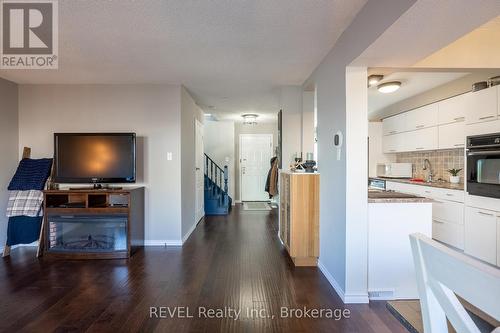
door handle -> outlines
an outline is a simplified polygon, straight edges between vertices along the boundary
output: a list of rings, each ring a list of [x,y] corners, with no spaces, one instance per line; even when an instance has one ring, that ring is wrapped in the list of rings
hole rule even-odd
[[[487,216],[492,216],[495,215],[491,213],[487,213],[480,211],[478,211],[479,214]]]
[[[490,118],[494,118],[496,116],[486,116],[484,117],[480,117],[479,120],[490,119]]]
[[[196,171],[199,171],[201,169],[197,167],[196,166]]]

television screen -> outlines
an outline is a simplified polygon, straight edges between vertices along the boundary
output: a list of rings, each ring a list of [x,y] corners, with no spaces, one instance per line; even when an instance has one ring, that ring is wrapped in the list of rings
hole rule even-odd
[[[55,133],[54,138],[55,182],[62,183],[128,183],[135,182],[136,174],[136,137],[134,133]]]

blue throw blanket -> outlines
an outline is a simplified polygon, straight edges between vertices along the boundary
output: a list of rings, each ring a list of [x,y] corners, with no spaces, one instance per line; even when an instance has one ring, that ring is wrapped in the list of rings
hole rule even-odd
[[[51,173],[52,159],[48,158],[42,159],[22,159],[8,187],[8,190],[43,190],[46,182]]]
[[[7,245],[11,246],[19,244],[29,244],[39,239],[41,225],[42,221],[42,217],[34,217],[18,216],[16,217],[11,217],[9,218],[7,234]]]

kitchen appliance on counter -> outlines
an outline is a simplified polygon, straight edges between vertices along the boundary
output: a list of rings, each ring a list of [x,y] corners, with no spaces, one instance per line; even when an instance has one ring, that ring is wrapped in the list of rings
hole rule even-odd
[[[496,198],[500,198],[500,133],[486,135],[472,136],[467,137],[467,147],[466,151],[467,159],[467,168],[466,172],[467,182],[467,192],[472,195]]]
[[[396,178],[412,178],[413,168],[411,163],[387,163],[383,164],[377,164],[377,177]]]

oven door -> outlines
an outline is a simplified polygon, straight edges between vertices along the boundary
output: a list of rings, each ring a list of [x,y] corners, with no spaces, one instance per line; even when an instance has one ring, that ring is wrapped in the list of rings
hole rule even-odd
[[[500,198],[500,147],[486,150],[470,149],[467,153],[467,192],[472,195],[482,196],[496,198]]]

